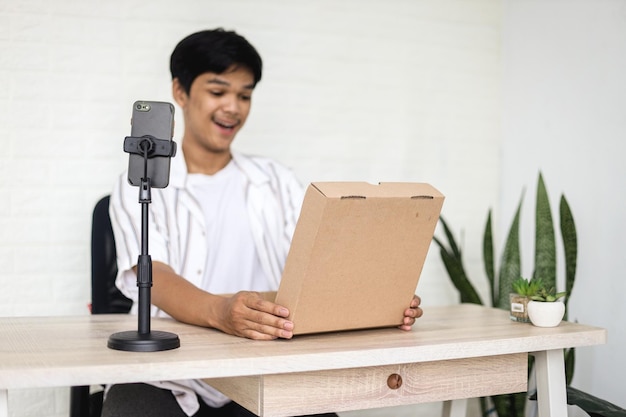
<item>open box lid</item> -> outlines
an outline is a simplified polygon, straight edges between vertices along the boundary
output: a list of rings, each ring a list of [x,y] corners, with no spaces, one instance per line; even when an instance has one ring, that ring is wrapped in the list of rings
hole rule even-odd
[[[402,324],[404,310],[408,307],[415,291],[440,213],[444,196],[431,185],[422,183],[383,183],[376,185],[363,182],[316,182],[308,186],[275,302],[290,309],[290,318],[294,323],[294,334],[314,333],[353,329],[395,326]]]

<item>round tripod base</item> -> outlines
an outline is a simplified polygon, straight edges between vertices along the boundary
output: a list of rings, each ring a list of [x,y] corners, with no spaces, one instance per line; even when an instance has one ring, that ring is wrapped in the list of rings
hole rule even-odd
[[[109,338],[107,346],[112,349],[125,351],[142,352],[151,352],[175,349],[180,347],[180,340],[176,334],[162,331],[153,331],[143,334],[136,331],[125,331],[112,334]]]

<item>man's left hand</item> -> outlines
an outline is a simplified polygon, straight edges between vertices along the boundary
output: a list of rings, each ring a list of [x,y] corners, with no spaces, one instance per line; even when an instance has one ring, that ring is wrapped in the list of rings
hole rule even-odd
[[[398,327],[401,329],[407,331],[411,329],[417,318],[421,317],[423,315],[423,311],[420,307],[421,302],[421,298],[415,294],[409,306],[404,312],[403,324]]]

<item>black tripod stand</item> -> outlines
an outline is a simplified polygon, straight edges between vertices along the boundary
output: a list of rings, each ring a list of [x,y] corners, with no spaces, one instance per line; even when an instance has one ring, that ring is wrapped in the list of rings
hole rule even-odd
[[[151,180],[148,176],[148,159],[155,157],[166,157],[170,158],[175,155],[176,148],[174,142],[155,138],[150,136],[138,137],[126,137],[124,147],[125,152],[143,155],[144,163],[144,170],[139,189],[139,202],[142,206],[141,253],[138,258],[137,271],[137,284],[139,293],[138,304],[138,330],[114,333],[109,337],[108,348],[126,351],[145,352],[160,351],[174,349],[180,347],[180,340],[176,334],[162,331],[151,331],[150,326],[151,291],[152,283],[152,262],[148,250],[149,211],[148,206],[151,202]]]

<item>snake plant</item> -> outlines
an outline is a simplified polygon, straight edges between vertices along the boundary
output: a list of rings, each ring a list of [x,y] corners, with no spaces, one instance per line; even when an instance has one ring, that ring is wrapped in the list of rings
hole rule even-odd
[[[492,210],[488,211],[483,238],[483,258],[486,277],[490,289],[488,305],[509,310],[509,294],[514,284],[521,277],[520,245],[520,216],[524,195],[523,191],[507,236],[497,272],[496,268],[492,226]],[[556,266],[556,239],[551,207],[542,174],[538,175],[535,214],[535,240],[534,269],[531,281],[539,280],[548,288],[557,287]],[[440,256],[452,282],[459,292],[461,302],[484,304],[464,269],[462,253],[446,220],[441,216],[440,220],[447,243],[438,237],[433,238],[440,249]],[[575,281],[577,253],[577,235],[573,217],[565,196],[561,195],[559,207],[559,224],[564,251],[565,269],[565,304],[569,300]],[[480,400],[484,416],[495,411],[499,417],[519,417],[523,416],[527,396],[523,393],[490,397],[494,409],[490,409],[486,399]],[[575,358],[574,349],[568,349],[565,355],[566,378],[568,386],[572,381]],[[564,319],[567,320],[567,311]]]

